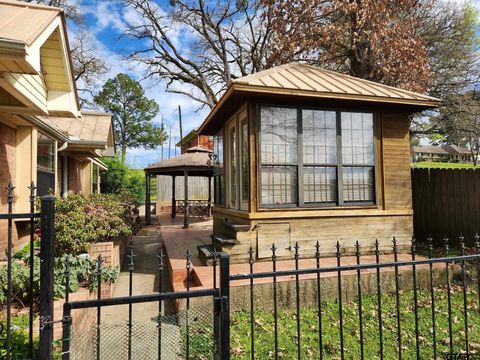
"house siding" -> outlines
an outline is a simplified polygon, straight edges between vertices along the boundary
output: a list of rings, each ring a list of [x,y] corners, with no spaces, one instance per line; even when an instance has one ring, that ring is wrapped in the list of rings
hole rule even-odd
[[[0,168],[2,169],[0,172],[0,213],[6,213],[8,209],[7,198],[7,192],[6,187],[9,182],[15,183],[16,176],[16,132],[14,128],[8,126],[1,122],[0,123]],[[0,220],[0,257],[3,257],[7,247],[7,220]],[[16,231],[13,231],[13,240],[15,244],[19,240]]]

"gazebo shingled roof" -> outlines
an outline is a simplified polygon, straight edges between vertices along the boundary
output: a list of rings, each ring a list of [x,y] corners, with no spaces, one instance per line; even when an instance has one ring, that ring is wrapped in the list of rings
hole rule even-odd
[[[156,175],[172,175],[176,176],[183,175],[186,168],[191,176],[212,176],[212,169],[210,164],[210,157],[211,151],[202,146],[198,145],[189,149],[183,154],[171,159],[165,160],[149,166],[144,169],[147,174]]]
[[[177,157],[159,162],[149,166],[144,169],[146,176],[146,220],[147,224],[151,224],[150,203],[150,176],[165,175],[172,176],[172,218],[176,217],[175,180],[175,176],[183,176],[185,183],[185,205],[184,228],[188,228],[188,176],[193,176],[208,177],[210,182],[213,175],[213,170],[210,163],[211,155],[211,151],[203,146],[199,145],[188,149],[184,154]],[[211,202],[211,186],[209,185],[208,213],[210,214]]]

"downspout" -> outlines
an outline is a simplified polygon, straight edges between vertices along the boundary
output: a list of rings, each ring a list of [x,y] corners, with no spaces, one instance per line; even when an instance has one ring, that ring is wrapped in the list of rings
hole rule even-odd
[[[61,157],[62,166],[61,183],[61,196],[63,197],[67,196],[68,192],[68,167],[67,156],[65,155]],[[59,153],[66,150],[68,146],[68,142],[64,142],[60,148],[57,148],[57,153]]]

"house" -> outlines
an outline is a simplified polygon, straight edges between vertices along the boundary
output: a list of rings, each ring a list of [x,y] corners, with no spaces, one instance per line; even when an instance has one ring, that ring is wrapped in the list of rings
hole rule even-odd
[[[114,140],[111,116],[109,113],[90,112],[82,111],[82,117],[77,119],[71,118],[63,118],[49,117],[44,119],[45,122],[58,129],[63,133],[68,135],[67,145],[58,152],[58,158],[56,170],[55,185],[58,194],[62,196],[71,193],[95,193],[100,192],[100,182],[101,172],[107,170],[107,166],[101,161],[102,157],[114,155]]]
[[[442,145],[438,146],[428,145],[424,145],[420,146],[414,146],[412,150],[413,150],[413,161],[416,162],[426,161],[435,162],[451,162],[472,163],[472,155],[470,150],[460,147],[456,145]]]
[[[72,171],[85,180],[80,187],[85,191],[98,189],[98,170],[105,167],[99,158],[112,144],[111,128],[105,128],[110,122],[107,115],[85,114],[82,118],[74,77],[63,9],[11,0],[0,0],[0,169],[0,213],[4,213],[8,210],[7,186],[10,182],[15,186],[13,212],[25,213],[30,211],[30,188],[32,181],[37,185],[37,195],[45,195],[49,193],[60,195],[66,191],[78,192],[79,188],[72,183],[70,187],[60,184],[67,178],[62,167],[62,160],[65,156],[82,161],[77,167],[73,160],[69,163]],[[14,247],[21,245],[28,237],[28,222],[16,219],[12,236]],[[7,247],[7,222],[2,220],[0,224],[0,258]],[[94,126],[95,131],[76,131],[80,128],[87,130]],[[102,129],[97,135],[97,125]]]
[[[216,249],[230,253],[234,262],[247,261],[250,246],[254,249],[256,259],[270,258],[275,243],[277,257],[292,257],[297,241],[302,253],[314,254],[314,244],[319,241],[321,255],[333,255],[336,250],[335,245],[338,239],[344,252],[353,253],[355,240],[360,240],[363,249],[373,249],[375,239],[379,239],[381,250],[391,249],[392,237],[396,237],[400,249],[406,250],[413,233],[410,169],[409,114],[438,106],[440,99],[391,87],[300,63],[290,63],[231,81],[227,90],[201,126],[197,133],[214,137],[214,175],[213,242]]]
[[[174,146],[180,147],[181,151],[181,155],[182,154],[188,151],[187,150],[196,146],[201,146],[209,150],[213,150],[213,141],[211,136],[199,135],[198,133],[198,129],[194,129],[185,136]]]

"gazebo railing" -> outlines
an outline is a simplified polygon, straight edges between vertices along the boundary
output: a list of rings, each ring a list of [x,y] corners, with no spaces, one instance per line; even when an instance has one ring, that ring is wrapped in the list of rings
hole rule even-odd
[[[189,217],[210,217],[211,213],[211,203],[207,200],[189,200]],[[180,213],[185,214],[185,200],[176,200],[176,214]]]

